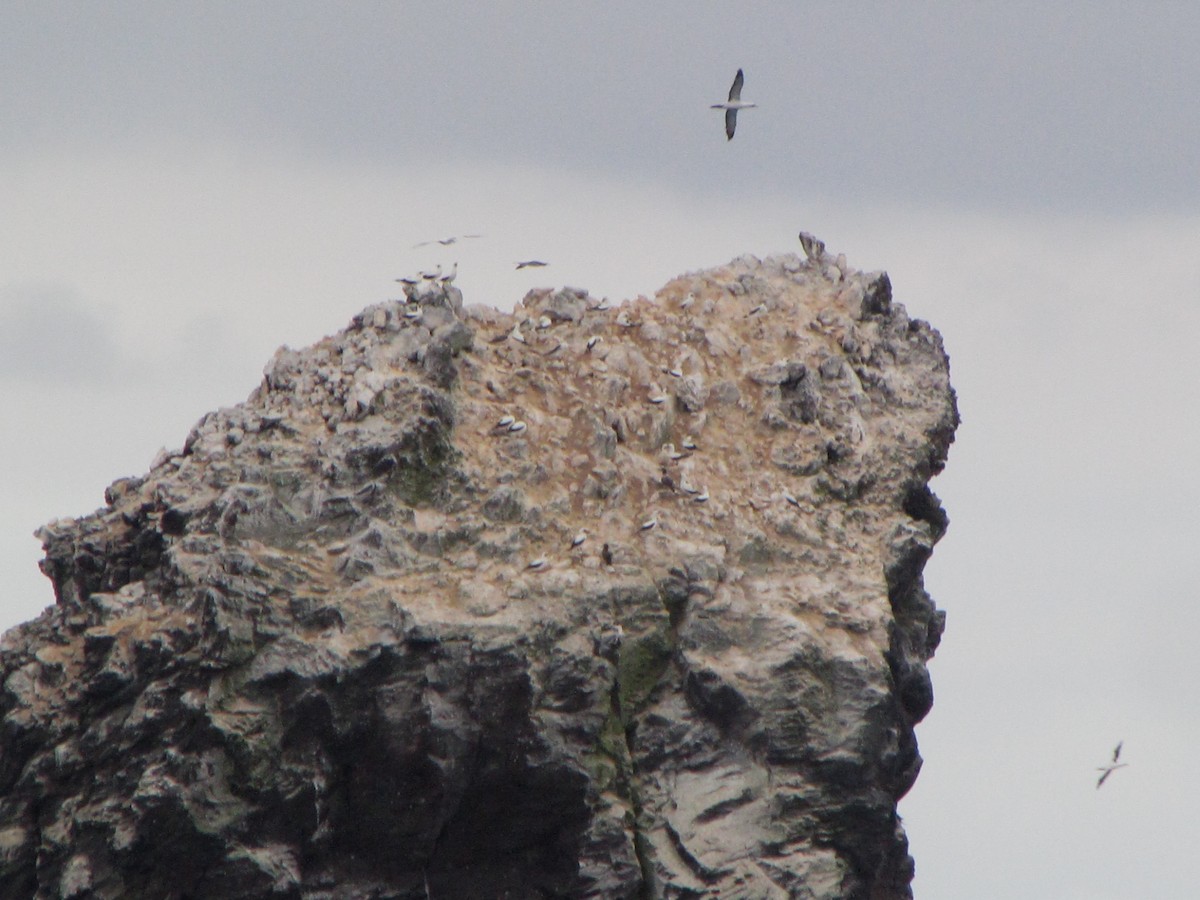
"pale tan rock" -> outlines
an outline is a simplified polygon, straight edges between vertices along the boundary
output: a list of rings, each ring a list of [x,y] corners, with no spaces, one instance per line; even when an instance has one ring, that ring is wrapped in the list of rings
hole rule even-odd
[[[927,669],[944,621],[921,585],[921,570],[947,521],[926,483],[943,465],[958,420],[940,336],[894,303],[887,275],[858,273],[806,234],[808,257],[748,258],[670,281],[655,298],[602,304],[576,288],[531,293],[512,315],[467,304],[456,288],[422,285],[356,316],[348,329],[305,350],[279,350],[245,405],[204,416],[183,445],[144,476],[115,482],[101,511],[40,530],[59,605],[4,636],[0,779],[0,896],[395,897],[909,897],[912,863],[895,808],[921,767],[912,729],[933,702]]]

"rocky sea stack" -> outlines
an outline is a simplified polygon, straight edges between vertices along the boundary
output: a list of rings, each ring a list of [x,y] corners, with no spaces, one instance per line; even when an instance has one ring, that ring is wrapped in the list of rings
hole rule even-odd
[[[913,728],[933,704],[928,669],[944,620],[923,588],[922,569],[948,520],[927,482],[943,467],[958,419],[940,335],[894,302],[887,274],[855,272],[807,239],[808,258],[742,259],[671,281],[653,298],[610,305],[576,289],[531,292],[512,314],[466,305],[450,283],[415,287],[407,298],[366,308],[345,330],[304,350],[280,349],[246,403],[204,416],[179,452],[160,456],[148,474],[111,484],[102,510],[40,530],[58,604],[3,637],[0,750],[0,898],[409,898],[910,898],[913,863],[895,807],[921,768]]]

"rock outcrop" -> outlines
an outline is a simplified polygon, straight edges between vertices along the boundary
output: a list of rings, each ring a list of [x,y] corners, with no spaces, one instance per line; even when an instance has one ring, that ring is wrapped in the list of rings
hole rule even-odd
[[[102,510],[40,530],[58,605],[5,635],[0,650],[0,898],[758,898],[909,898],[913,866],[895,806],[921,768],[913,728],[933,703],[927,670],[944,622],[922,585],[922,567],[948,522],[927,481],[942,468],[958,420],[940,336],[893,301],[887,275],[854,272],[809,240],[809,257],[749,258],[673,280],[652,299],[612,305],[571,288],[530,293],[513,314],[467,305],[453,286],[428,287],[361,312],[346,330],[303,351],[279,350],[246,403],[204,416],[179,452],[161,455],[147,475],[111,484]]]

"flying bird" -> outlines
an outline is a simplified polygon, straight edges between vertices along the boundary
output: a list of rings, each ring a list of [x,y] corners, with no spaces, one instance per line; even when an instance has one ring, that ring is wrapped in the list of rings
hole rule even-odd
[[[434,244],[438,244],[442,246],[449,246],[455,243],[461,239],[467,239],[482,238],[481,234],[467,234],[459,236],[451,236],[447,238],[424,241],[414,245],[414,249]]]
[[[1118,762],[1123,744],[1121,740],[1116,746],[1113,752],[1112,759],[1112,763],[1106,766],[1097,768],[1101,773],[1096,786],[1098,790],[1115,770],[1128,765],[1127,763],[1120,763]]]
[[[547,262],[536,260],[529,260],[525,261],[516,262],[516,269],[519,270],[526,268],[545,267],[549,265]]]
[[[744,102],[740,99],[744,80],[743,70],[739,68],[730,89],[727,102],[722,104],[712,104],[711,109],[725,109],[725,128],[727,140],[731,140],[735,133],[738,110],[758,107],[755,103]]]

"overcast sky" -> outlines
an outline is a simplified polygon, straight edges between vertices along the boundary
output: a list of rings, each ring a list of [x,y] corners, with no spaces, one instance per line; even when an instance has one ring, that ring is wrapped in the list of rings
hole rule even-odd
[[[1200,101],[1200,6],[1186,4],[900,3],[607,3],[599,13],[574,3],[59,3],[0,5],[0,628],[33,616],[53,600],[31,532],[44,521],[94,510],[112,479],[144,472],[160,446],[176,448],[205,411],[245,399],[278,345],[302,346],[344,326],[361,307],[394,295],[394,277],[458,260],[466,301],[509,307],[531,286],[572,284],[615,299],[653,292],[672,276],[742,255],[797,251],[796,231],[811,230],[860,269],[890,271],[898,300],[944,333],[964,419],[945,474],[934,482],[952,521],[927,570],[927,585],[949,617],[944,643],[932,665],[936,704],[918,732],[926,769],[901,806],[917,863],[916,898],[1194,898],[1200,776],[1190,754],[1200,742],[1197,653],[1200,516]],[[744,99],[757,102],[727,143],[718,110],[736,68],[746,69]],[[1130,764],[1097,792],[1094,773],[1121,738]],[[485,236],[444,250],[411,245],[467,231]],[[516,274],[512,262],[536,255],[550,268]]]

